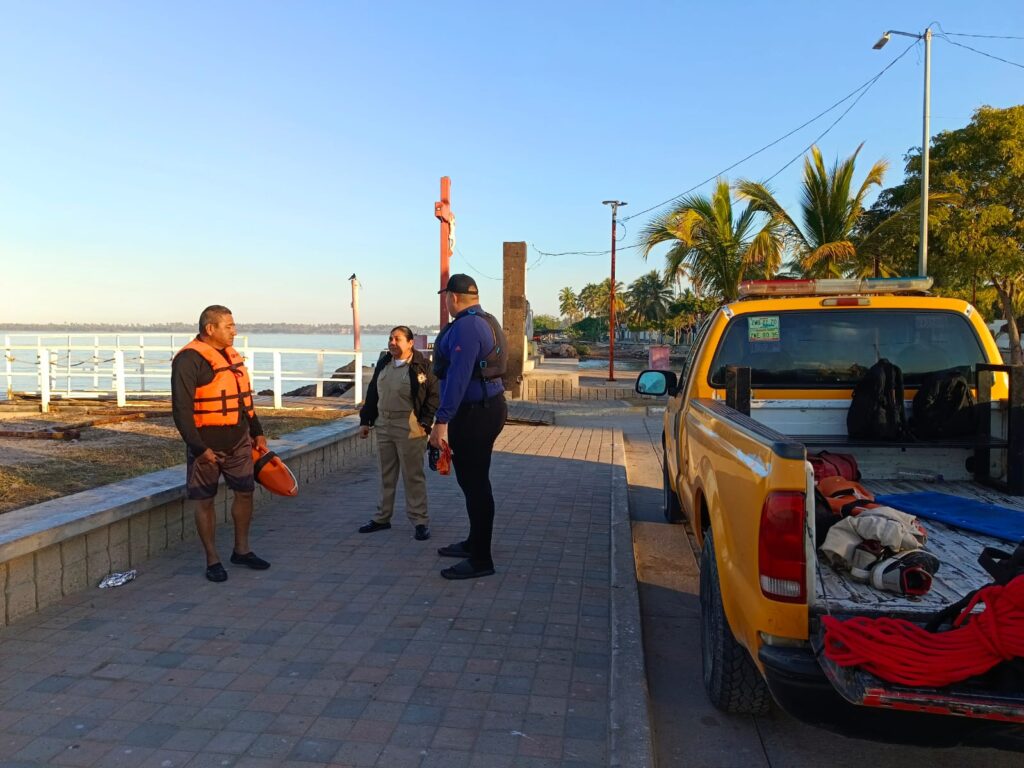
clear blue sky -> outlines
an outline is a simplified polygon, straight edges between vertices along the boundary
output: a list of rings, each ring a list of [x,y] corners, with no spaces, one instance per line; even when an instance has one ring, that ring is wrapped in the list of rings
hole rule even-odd
[[[629,201],[624,216],[671,197],[800,124],[873,76],[912,42],[896,36],[882,52],[870,47],[889,28],[918,32],[935,20],[948,32],[1024,36],[1024,2],[698,3],[668,2],[415,3],[411,2],[3,2],[0,9],[0,323],[192,321],[208,302],[230,305],[239,322],[346,322],[350,319],[348,275],[361,277],[364,322],[433,323],[437,315],[438,225],[432,214],[441,175],[451,175],[459,245],[452,269],[476,275],[487,307],[499,309],[502,242],[524,240],[546,251],[605,249],[609,240],[608,197]],[[902,154],[920,144],[923,52],[912,51],[887,72],[820,144],[829,160],[865,143],[861,173],[878,157],[891,161],[890,184],[902,179]],[[932,131],[963,126],[978,105],[1008,106],[1024,101],[1024,71],[936,39],[933,44]],[[608,256],[539,257],[531,248],[528,294],[535,312],[556,312],[558,289],[598,281],[608,275]],[[729,173],[729,179],[766,177],[795,156],[838,115],[837,111]],[[974,47],[1024,64],[1024,40],[953,38]],[[626,283],[662,262],[625,251],[618,258],[618,277]],[[793,202],[801,170],[797,162],[773,182],[784,202]],[[627,222],[626,245],[646,218]]]

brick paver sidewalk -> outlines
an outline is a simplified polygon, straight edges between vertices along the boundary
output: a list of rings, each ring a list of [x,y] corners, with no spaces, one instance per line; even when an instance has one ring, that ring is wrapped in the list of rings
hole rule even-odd
[[[254,550],[274,563],[266,572],[229,566],[229,582],[216,585],[205,581],[197,542],[145,563],[136,581],[117,589],[88,591],[0,631],[0,765],[145,766],[430,766],[487,768],[606,765],[608,760],[609,658],[609,518],[611,430],[509,425],[499,441],[493,473],[497,503],[495,542],[496,576],[461,582],[444,581],[437,572],[454,561],[436,557],[436,547],[458,540],[466,533],[464,506],[454,477],[430,476],[431,541],[417,542],[401,510],[391,530],[362,536],[355,530],[373,511],[378,487],[375,459],[340,472],[260,514],[254,527]],[[230,530],[220,529],[221,555],[230,555]]]

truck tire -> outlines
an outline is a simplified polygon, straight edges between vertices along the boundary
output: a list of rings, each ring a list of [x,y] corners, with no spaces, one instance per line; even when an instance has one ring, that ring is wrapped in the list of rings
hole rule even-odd
[[[683,519],[682,509],[676,494],[670,486],[668,473],[667,458],[665,454],[666,440],[663,432],[662,437],[663,458],[662,462],[663,476],[663,511],[666,521],[670,523],[680,523]]]
[[[730,628],[724,611],[711,531],[709,527],[705,534],[700,563],[701,645],[704,684],[710,701],[717,708],[730,714],[765,714],[771,709],[771,698],[767,685],[746,649],[737,642]]]

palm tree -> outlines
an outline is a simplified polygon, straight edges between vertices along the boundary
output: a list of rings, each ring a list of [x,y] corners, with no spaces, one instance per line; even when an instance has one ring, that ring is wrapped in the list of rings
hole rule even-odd
[[[610,315],[611,297],[611,278],[607,278],[600,283],[596,285],[596,315],[603,318],[608,318]],[[615,302],[616,314],[618,315],[624,312],[626,308],[624,296],[625,292],[623,283],[620,281],[616,281],[615,286]]]
[[[750,201],[756,210],[766,213],[781,229],[789,244],[793,258],[791,265],[794,271],[806,277],[840,277],[855,270],[856,244],[855,231],[859,220],[865,212],[864,201],[872,186],[881,186],[888,166],[885,160],[876,161],[854,193],[855,162],[863,143],[851,155],[840,163],[837,158],[830,169],[825,166],[821,152],[817,146],[812,146],[810,155],[805,158],[800,207],[800,225],[786,212],[766,184],[745,180],[739,182],[736,187],[739,196]]]
[[[736,217],[728,181],[720,178],[710,198],[702,195],[685,196],[675,208],[654,218],[641,233],[642,255],[644,260],[656,246],[665,243],[673,243],[666,255],[665,283],[677,282],[685,276],[698,292],[713,294],[727,301],[737,299],[739,282],[752,275],[770,277],[779,269],[783,247],[780,223],[769,215],[761,227],[759,210],[750,203]]]
[[[655,328],[665,321],[669,314],[669,306],[673,296],[673,290],[666,285],[657,270],[652,271],[637,278],[630,286],[627,292],[626,303],[626,315],[631,323],[647,328]]]
[[[578,295],[578,299],[579,305],[583,313],[588,317],[593,317],[601,315],[601,302],[600,285],[591,283],[584,286]],[[607,298],[604,303],[607,304]],[[608,314],[606,309],[605,314]]]
[[[559,309],[560,313],[563,317],[567,318],[570,324],[575,322],[580,319],[581,312],[580,307],[579,298],[571,288],[567,286],[561,289],[559,293]]]

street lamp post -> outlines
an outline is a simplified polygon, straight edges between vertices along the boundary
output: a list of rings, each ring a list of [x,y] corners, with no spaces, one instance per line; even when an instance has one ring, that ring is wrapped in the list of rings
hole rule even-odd
[[[616,228],[617,208],[629,204],[623,201],[607,200],[602,203],[611,206],[612,212],[611,239],[611,260],[610,293],[609,338],[609,382],[615,381],[614,372],[614,360],[616,319],[615,270]]]
[[[893,30],[886,31],[873,47],[876,51],[885,46],[892,34],[923,40],[925,45],[924,72],[923,129],[922,147],[920,246],[918,264],[918,276],[927,276],[928,242],[928,207],[930,124],[930,91],[931,49],[932,32],[929,26],[923,33],[919,34]]]

